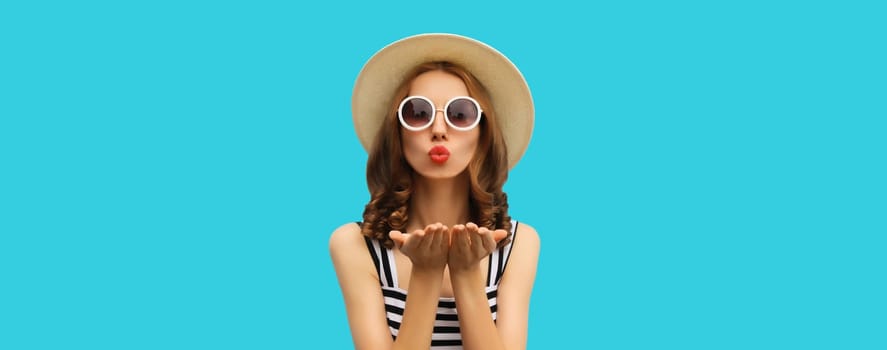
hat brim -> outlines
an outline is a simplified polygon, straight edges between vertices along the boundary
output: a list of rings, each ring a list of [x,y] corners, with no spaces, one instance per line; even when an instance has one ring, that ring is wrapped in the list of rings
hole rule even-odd
[[[524,154],[531,138],[534,121],[534,108],[530,90],[522,74],[508,58],[495,49],[477,40],[453,34],[434,33],[416,35],[399,40],[383,48],[372,56],[363,67],[356,80],[352,97],[352,118],[357,135],[364,148],[369,152],[373,144],[397,89],[412,69],[423,63],[441,61],[451,62],[465,68],[483,85],[489,94],[496,115],[497,123],[502,132],[507,148],[509,168],[513,168]]]

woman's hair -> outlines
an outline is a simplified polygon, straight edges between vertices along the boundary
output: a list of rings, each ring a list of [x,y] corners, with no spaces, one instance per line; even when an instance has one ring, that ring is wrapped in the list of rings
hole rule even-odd
[[[431,62],[416,66],[397,89],[369,155],[367,163],[367,184],[371,197],[363,212],[362,235],[379,240],[388,248],[393,248],[393,242],[387,235],[392,230],[404,231],[408,220],[408,209],[412,192],[412,178],[414,171],[404,158],[400,129],[396,110],[401,100],[407,97],[412,81],[423,73],[431,71],[442,71],[458,77],[464,82],[470,95],[480,103],[483,114],[479,125],[480,133],[478,146],[468,166],[470,185],[469,208],[470,220],[480,226],[491,230],[498,229],[511,230],[511,219],[508,213],[507,195],[501,190],[508,176],[508,161],[504,139],[496,121],[496,117],[488,94],[479,81],[463,68],[448,62]],[[508,242],[510,236],[499,242],[500,246]]]

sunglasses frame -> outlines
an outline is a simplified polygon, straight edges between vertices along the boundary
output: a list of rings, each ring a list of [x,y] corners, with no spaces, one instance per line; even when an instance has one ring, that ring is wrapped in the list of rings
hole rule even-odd
[[[405,97],[399,105],[397,111],[399,122],[405,128],[412,131],[419,131],[429,128],[434,122],[438,111],[443,113],[446,123],[453,129],[461,131],[468,131],[473,129],[479,125],[483,112],[478,102],[469,96],[456,96],[452,98],[445,104],[443,109],[437,109],[434,103],[427,97],[419,95],[414,95]],[[426,101],[433,108],[434,112],[428,123],[418,127],[408,125],[405,121],[402,114],[402,109],[406,102],[415,98],[416,98]],[[459,127],[453,124],[448,117],[446,112],[449,108],[450,104],[459,99],[466,99],[474,104],[478,114],[477,118],[469,127]]]

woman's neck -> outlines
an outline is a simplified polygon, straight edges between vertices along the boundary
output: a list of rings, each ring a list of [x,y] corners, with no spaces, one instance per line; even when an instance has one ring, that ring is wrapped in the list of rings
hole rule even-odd
[[[449,227],[458,224],[464,224],[468,222],[470,217],[469,206],[469,180],[467,172],[449,179],[430,179],[419,177],[413,179],[413,187],[408,214],[407,232],[419,229],[424,229],[425,226],[439,222]]]

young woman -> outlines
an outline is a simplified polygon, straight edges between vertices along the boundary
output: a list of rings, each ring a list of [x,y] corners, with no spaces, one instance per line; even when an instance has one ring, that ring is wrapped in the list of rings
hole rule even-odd
[[[451,34],[425,34],[405,38],[383,48],[368,61],[356,80],[352,101],[353,119],[358,136],[368,152],[367,179],[371,199],[365,208],[362,221],[341,226],[330,237],[330,252],[344,299],[355,348],[362,349],[522,349],[526,347],[529,304],[541,244],[534,228],[509,216],[507,199],[502,190],[510,168],[520,159],[529,142],[533,123],[533,105],[528,86],[517,68],[498,51],[476,40]]]

